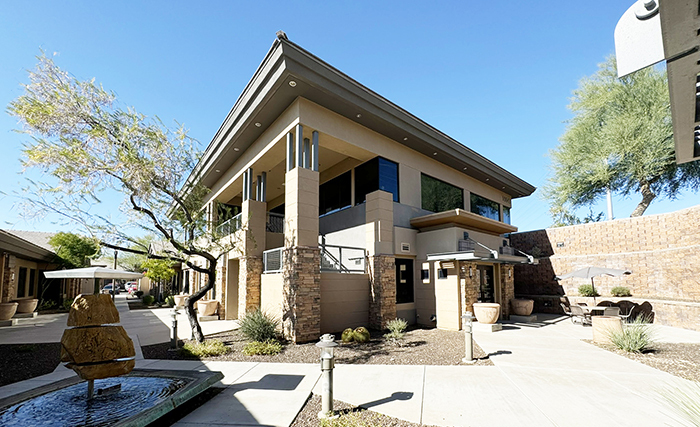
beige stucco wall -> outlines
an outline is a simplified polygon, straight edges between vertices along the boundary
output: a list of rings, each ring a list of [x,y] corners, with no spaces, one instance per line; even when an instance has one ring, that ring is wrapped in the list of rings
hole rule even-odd
[[[417,318],[416,320],[418,324],[429,326],[436,326],[436,323],[430,321],[430,317],[436,314],[435,288],[434,279],[435,274],[431,267],[429,267],[431,271],[430,281],[427,283],[423,283],[420,276],[422,266],[426,261],[417,261],[413,264],[416,270],[415,275],[414,298]]]
[[[417,237],[418,231],[416,230],[402,227],[398,227],[394,226],[394,251],[397,256],[409,257],[417,255]],[[402,243],[407,243],[411,246],[409,251],[403,251],[401,247]]]
[[[369,279],[367,275],[363,274],[324,273],[321,276],[321,333],[338,333],[346,328],[354,328],[360,326],[367,326],[369,319]]]
[[[471,239],[483,244],[492,249],[497,250],[502,245],[503,237],[488,234],[460,227],[449,227],[449,228],[420,232],[416,235],[417,247],[417,257],[425,260],[428,254],[451,252],[457,251],[458,247],[458,240],[463,240],[463,232],[468,232]],[[476,250],[479,251],[485,250],[477,245]]]
[[[437,279],[437,271],[440,267],[439,263],[432,263],[432,268],[431,273],[435,289],[435,300],[437,321],[436,326],[441,329],[456,330],[460,330],[461,303],[459,282],[458,281],[457,263],[455,262],[455,268],[448,268],[448,277],[445,279]]]
[[[281,321],[283,313],[283,273],[276,273],[274,274],[262,274],[261,279],[261,310]]]

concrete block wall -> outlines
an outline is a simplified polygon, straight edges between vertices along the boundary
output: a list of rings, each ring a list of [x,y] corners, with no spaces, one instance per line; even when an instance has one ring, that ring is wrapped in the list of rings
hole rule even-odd
[[[589,265],[593,265],[632,270],[633,274],[617,278],[600,277],[595,279],[596,290],[603,296],[609,296],[613,286],[627,286],[635,298],[694,303],[700,302],[700,206],[669,213],[594,223],[511,234],[511,246],[538,257],[540,265],[515,265],[515,293],[519,295],[577,295],[578,286],[591,282],[584,279],[569,279],[557,282],[553,277]],[[679,312],[683,304],[664,304],[663,313],[657,313],[656,319],[662,323],[671,323],[671,319],[682,319],[685,315]],[[694,322],[683,327],[698,329],[696,316]],[[681,320],[673,320],[676,325]],[[689,306],[683,309],[694,310]]]

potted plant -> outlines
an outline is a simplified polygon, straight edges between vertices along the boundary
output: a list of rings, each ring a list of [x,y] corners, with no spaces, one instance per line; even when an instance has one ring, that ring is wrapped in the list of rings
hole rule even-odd
[[[497,322],[499,318],[500,312],[500,304],[496,303],[474,303],[473,306],[474,314],[478,322],[484,324],[493,324]]]
[[[218,308],[218,300],[198,300],[197,303],[197,309],[200,316],[210,316],[215,314]]]
[[[0,303],[0,320],[10,320],[14,315],[16,311],[18,304],[17,302],[8,302],[4,303]]]

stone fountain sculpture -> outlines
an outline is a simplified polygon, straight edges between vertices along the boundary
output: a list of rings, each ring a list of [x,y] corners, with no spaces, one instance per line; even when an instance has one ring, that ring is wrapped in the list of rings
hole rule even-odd
[[[67,324],[70,328],[65,330],[61,340],[61,362],[67,362],[66,367],[73,369],[81,379],[88,381],[88,398],[92,398],[94,390],[94,380],[118,376],[128,374],[135,367],[135,351],[133,343],[122,326],[116,325],[120,320],[118,311],[109,295],[103,294],[79,295],[72,304],[69,314]]]

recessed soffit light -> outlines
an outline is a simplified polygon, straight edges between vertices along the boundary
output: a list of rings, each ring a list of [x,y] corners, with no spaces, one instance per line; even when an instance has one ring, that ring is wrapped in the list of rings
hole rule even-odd
[[[468,167],[463,167],[463,171],[464,169],[466,172],[467,168]]]
[[[216,169],[215,172],[220,173],[220,170],[218,169]]]
[[[290,87],[296,87],[297,84],[296,81],[292,80],[290,81],[288,82],[290,83],[288,83]]]
[[[356,116],[357,118],[361,118],[362,116],[359,112]]]
[[[439,153],[436,152],[434,152],[433,155],[435,156]]]
[[[253,124],[257,127],[261,127],[262,126],[260,122],[256,122]]]
[[[241,150],[237,147],[234,147],[233,150],[237,152]]]
[[[489,180],[489,178],[486,178],[485,181],[488,182]]]
[[[403,140],[406,141],[408,140],[408,137],[404,137]]]

